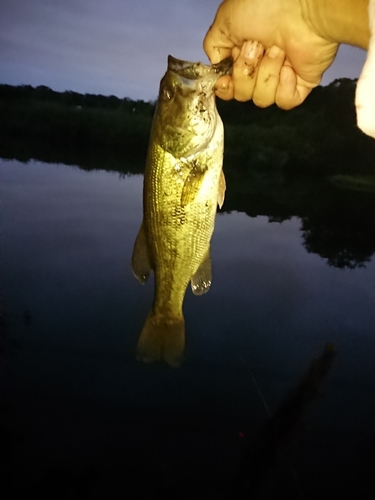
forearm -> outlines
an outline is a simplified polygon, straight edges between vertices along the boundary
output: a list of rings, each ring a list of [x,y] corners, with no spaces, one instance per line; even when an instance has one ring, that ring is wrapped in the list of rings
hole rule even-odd
[[[333,42],[353,45],[364,49],[368,48],[370,36],[368,9],[369,0],[301,0],[303,14],[309,25],[313,28],[316,33],[324,38]]]

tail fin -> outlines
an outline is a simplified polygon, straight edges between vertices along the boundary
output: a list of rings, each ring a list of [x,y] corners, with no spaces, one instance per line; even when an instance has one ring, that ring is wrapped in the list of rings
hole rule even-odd
[[[178,367],[182,362],[185,344],[185,322],[183,316],[173,319],[156,318],[152,311],[148,316],[146,320],[137,345],[137,359],[146,363],[163,360],[173,367]]]

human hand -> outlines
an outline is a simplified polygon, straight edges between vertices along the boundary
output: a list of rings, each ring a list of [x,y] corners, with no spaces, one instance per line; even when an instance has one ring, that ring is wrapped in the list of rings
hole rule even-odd
[[[368,52],[365,64],[363,68],[359,79],[357,83],[355,101],[358,127],[366,134],[374,138],[375,138],[375,95],[374,91],[375,85],[375,0],[370,0],[368,8],[370,34],[371,34],[368,48]]]
[[[319,85],[323,74],[333,61],[339,48],[339,43],[319,29],[319,16],[314,17],[306,6],[307,2],[302,0],[225,0],[219,7],[215,19],[204,40],[204,49],[213,64],[232,54],[235,61],[232,76],[221,77],[216,84],[216,95],[225,100],[235,99],[241,101],[253,100],[257,106],[266,107],[274,103],[283,109],[290,109],[302,103],[313,88]]]

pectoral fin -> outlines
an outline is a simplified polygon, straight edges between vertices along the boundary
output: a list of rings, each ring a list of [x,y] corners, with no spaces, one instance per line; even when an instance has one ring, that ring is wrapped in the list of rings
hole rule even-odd
[[[132,259],[131,263],[133,272],[136,278],[143,284],[147,281],[151,271],[151,266],[148,254],[145,234],[143,222],[142,223],[136,239],[133,251]]]
[[[186,179],[182,190],[181,199],[181,206],[185,206],[190,203],[193,202],[198,193],[200,189],[205,175],[206,169],[202,169],[198,164],[194,162],[192,167]]]
[[[224,202],[226,186],[226,183],[224,173],[222,169],[219,180],[218,191],[217,201],[219,208],[221,208]]]
[[[210,248],[208,248],[206,253],[197,271],[191,279],[191,286],[192,290],[195,295],[201,295],[208,292],[211,284],[212,278],[212,270],[210,252]]]

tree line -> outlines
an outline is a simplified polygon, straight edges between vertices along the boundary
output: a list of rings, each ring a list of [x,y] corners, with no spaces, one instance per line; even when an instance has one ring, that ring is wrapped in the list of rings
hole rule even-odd
[[[325,87],[316,87],[301,106],[289,111],[280,110],[275,105],[265,109],[257,108],[251,101],[244,103],[217,100],[217,106],[225,127],[225,160],[226,170],[232,177],[262,175],[303,175],[318,176],[374,174],[375,141],[365,135],[357,128],[354,104],[355,80],[342,78]],[[73,91],[57,92],[45,86],[34,87],[27,85],[18,86],[0,85],[0,132],[1,136],[0,155],[10,157],[20,150],[20,140],[34,158],[68,162],[70,157],[78,156],[88,165],[98,158],[119,165],[125,162],[132,164],[137,171],[142,171],[148,143],[150,128],[156,103],[104,95],[82,94]]]

